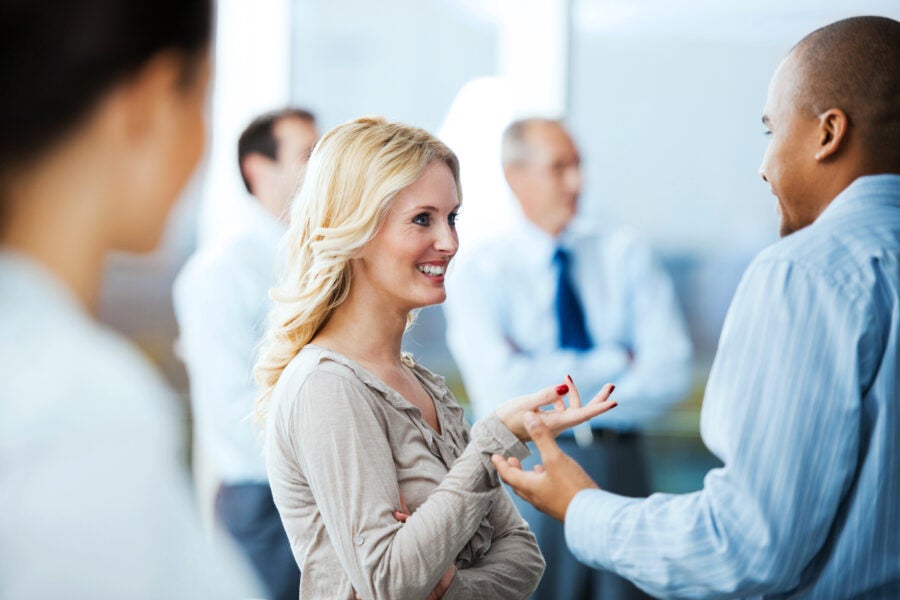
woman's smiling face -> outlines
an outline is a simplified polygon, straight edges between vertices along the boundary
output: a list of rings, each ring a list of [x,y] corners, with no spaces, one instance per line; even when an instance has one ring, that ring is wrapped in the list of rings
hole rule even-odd
[[[360,252],[354,261],[353,284],[356,291],[373,295],[373,300],[387,309],[406,311],[443,302],[447,296],[444,285],[446,268],[458,249],[458,237],[455,224],[459,203],[456,182],[449,167],[441,161],[432,161],[417,180],[397,194],[393,200],[380,230]]]

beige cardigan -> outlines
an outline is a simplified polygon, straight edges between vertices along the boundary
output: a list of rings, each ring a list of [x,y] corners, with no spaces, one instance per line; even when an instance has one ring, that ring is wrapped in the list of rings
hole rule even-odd
[[[439,435],[423,420],[420,411],[366,369],[344,356],[310,344],[287,366],[273,393],[266,433],[266,462],[274,497],[301,571],[301,599],[353,599],[355,590],[363,598],[424,599],[452,562],[459,570],[445,598],[527,598],[543,574],[544,562],[534,538],[501,485],[489,457],[493,453],[523,458],[529,451],[496,417],[486,418],[470,430],[461,410],[441,377],[416,364],[411,368],[433,399],[443,434]],[[400,492],[413,515],[402,525],[391,514],[400,507]]]

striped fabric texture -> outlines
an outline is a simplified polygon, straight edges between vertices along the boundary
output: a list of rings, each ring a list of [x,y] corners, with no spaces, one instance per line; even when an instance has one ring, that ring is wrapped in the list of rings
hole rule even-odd
[[[900,175],[861,177],[837,197],[814,223],[762,251],[745,273],[726,318],[704,400],[700,431],[707,446],[725,465],[708,473],[701,491],[683,495],[656,494],[642,501],[595,490],[581,492],[570,505],[566,518],[567,543],[579,559],[595,567],[612,569],[659,597],[900,598],[900,356]]]

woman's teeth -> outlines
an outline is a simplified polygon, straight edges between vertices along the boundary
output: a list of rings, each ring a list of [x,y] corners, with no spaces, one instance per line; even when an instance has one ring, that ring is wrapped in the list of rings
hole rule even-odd
[[[446,268],[445,266],[431,265],[419,265],[417,268],[419,271],[427,275],[436,276],[440,276],[444,275]]]

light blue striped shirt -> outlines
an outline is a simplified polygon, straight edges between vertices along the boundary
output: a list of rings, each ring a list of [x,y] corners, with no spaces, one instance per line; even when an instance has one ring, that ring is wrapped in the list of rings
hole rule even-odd
[[[760,253],[745,273],[726,319],[705,396],[701,425],[703,440],[725,465],[707,474],[702,491],[683,495],[656,494],[645,500],[631,499],[597,490],[579,492],[566,512],[567,544],[582,562],[618,572],[649,592],[664,597],[900,598],[900,389],[898,351],[900,332],[900,175],[861,177],[839,195],[812,225],[789,236]]]

